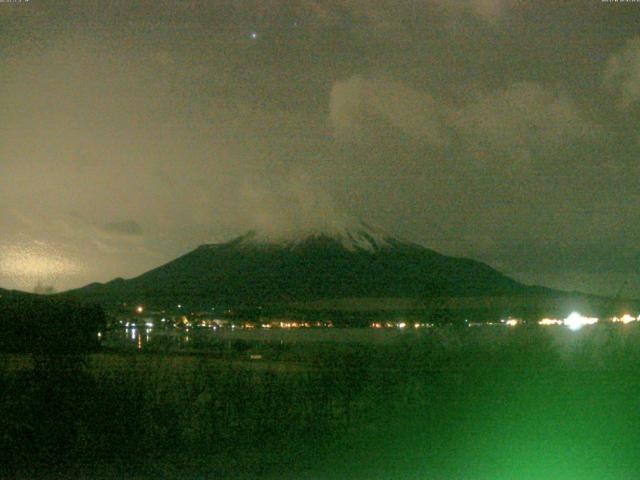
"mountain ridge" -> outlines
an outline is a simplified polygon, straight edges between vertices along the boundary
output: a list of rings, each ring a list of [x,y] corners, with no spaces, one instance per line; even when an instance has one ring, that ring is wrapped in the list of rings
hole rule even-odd
[[[541,287],[529,287],[502,274],[488,265],[471,259],[445,256],[418,244],[398,239],[381,231],[366,226],[355,230],[351,229],[331,232],[313,232],[304,237],[269,237],[252,231],[223,243],[205,244],[169,262],[130,279],[115,279],[102,285],[94,283],[64,294],[94,297],[93,300],[190,302],[194,304],[219,302],[243,304],[317,300],[325,298],[378,297],[418,298],[431,296],[498,295],[526,294]]]

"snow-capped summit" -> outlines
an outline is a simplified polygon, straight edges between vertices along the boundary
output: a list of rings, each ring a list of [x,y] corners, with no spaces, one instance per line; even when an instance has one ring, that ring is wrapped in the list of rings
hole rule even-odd
[[[399,242],[380,228],[373,227],[363,222],[359,222],[349,226],[343,225],[334,225],[329,228],[309,228],[279,232],[272,232],[253,230],[242,236],[239,240],[238,244],[243,246],[276,245],[288,248],[294,248],[314,240],[331,240],[349,251],[362,250],[372,252],[390,247],[395,243]]]

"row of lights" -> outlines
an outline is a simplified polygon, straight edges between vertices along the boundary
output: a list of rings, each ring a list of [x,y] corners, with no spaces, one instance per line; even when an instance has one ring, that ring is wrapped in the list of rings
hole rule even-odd
[[[600,320],[596,317],[592,317],[584,316],[577,312],[573,312],[563,320],[551,318],[545,318],[539,321],[538,324],[543,326],[560,325],[566,326],[572,330],[577,330],[586,325],[594,325]],[[620,317],[613,317],[609,320],[614,323],[621,323],[626,324],[637,321],[640,321],[640,316],[634,317],[629,314],[625,314]]]
[[[564,319],[544,318],[537,322],[540,326],[545,326],[562,325],[567,327],[572,330],[578,330],[584,326],[598,324],[599,318],[584,316],[577,312],[573,312]],[[378,322],[373,322],[370,326],[377,329],[384,328],[389,328],[396,327],[402,329],[407,328],[408,324],[404,322],[394,323],[388,322],[384,323]],[[612,317],[610,322],[627,324],[636,321],[640,321],[640,316],[634,317],[628,314],[618,317]],[[523,323],[520,319],[510,318],[500,320],[500,324],[510,327],[514,327]],[[469,326],[473,326],[496,325],[496,323],[485,323],[467,322]],[[416,323],[411,326],[416,328],[433,326],[430,324],[424,324]]]
[[[398,329],[413,328],[417,329],[420,328],[428,328],[433,326],[433,324],[427,323],[416,323],[410,324],[402,321],[397,323],[391,322],[375,322],[371,323],[370,327],[375,329],[390,328],[400,328]]]
[[[596,317],[591,317],[583,316],[577,312],[573,312],[563,320],[551,318],[543,318],[537,323],[542,326],[561,325],[566,326],[572,330],[577,330],[586,325],[594,325],[600,320]],[[396,327],[403,329],[407,327],[407,323],[403,322],[399,322],[395,324],[387,321],[384,325],[380,322],[373,322],[370,327],[377,329],[387,327],[387,328]],[[611,318],[611,322],[627,324],[636,321],[640,321],[640,316],[634,317],[628,314],[622,315],[624,316]],[[311,327],[308,323],[287,322],[287,323],[280,322],[280,328],[288,328]],[[512,318],[499,321],[509,327],[515,327],[523,321]],[[414,323],[413,328],[430,327],[431,324]],[[135,311],[139,314],[143,313],[145,307],[141,306],[137,306]],[[264,323],[262,328],[269,328],[272,326]],[[146,323],[146,327],[152,327],[153,324]],[[183,305],[178,305],[179,309]],[[187,317],[183,317],[183,322],[186,318]]]

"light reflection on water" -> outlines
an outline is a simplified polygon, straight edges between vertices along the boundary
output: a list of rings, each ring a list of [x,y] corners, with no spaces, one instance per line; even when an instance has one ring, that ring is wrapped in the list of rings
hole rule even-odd
[[[140,329],[135,326],[130,326],[124,328],[113,330],[107,333],[104,343],[111,346],[116,346],[120,347],[133,346],[135,345],[137,349],[142,349],[144,345],[150,343],[153,337],[152,328],[144,328],[144,336]]]
[[[428,333],[410,330],[404,331],[397,329],[343,328],[291,329],[225,329],[199,328],[195,329],[151,328],[144,328],[144,333],[140,327],[132,326],[117,328],[110,331],[105,335],[103,344],[111,347],[143,349],[147,347],[160,346],[167,348],[177,348],[224,344],[237,340],[284,344],[289,343],[330,342],[384,343],[398,341],[409,336],[420,336]]]
[[[462,334],[465,341],[480,345],[496,345],[512,332],[511,328],[490,327],[465,329],[462,333],[450,330],[446,327],[428,329],[398,328],[330,328],[270,329],[216,328],[190,328],[182,329],[165,326],[148,328],[131,325],[110,330],[104,333],[101,343],[107,347],[119,349],[152,350],[166,352],[185,349],[193,351],[217,351],[237,348],[253,348],[262,345],[300,345],[316,343],[337,344],[359,343],[363,344],[386,345],[424,339],[434,336],[436,343],[451,347],[460,344]],[[544,331],[549,333],[554,345],[561,352],[573,352],[585,337],[598,338],[608,335],[608,329],[586,328],[576,331],[565,328],[554,328]]]

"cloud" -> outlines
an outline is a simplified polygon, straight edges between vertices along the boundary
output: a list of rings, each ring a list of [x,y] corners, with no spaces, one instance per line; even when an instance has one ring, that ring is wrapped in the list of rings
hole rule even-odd
[[[137,236],[142,234],[142,229],[139,223],[133,220],[123,220],[125,221],[112,222],[108,223],[103,227],[106,232],[130,236]]]
[[[381,132],[375,129],[375,120],[382,119],[388,127],[393,127],[415,139],[437,147],[445,146],[455,135],[458,142],[462,141],[476,152],[499,153],[522,159],[531,156],[533,150],[554,148],[578,140],[588,140],[597,133],[598,127],[583,116],[573,100],[564,94],[553,92],[536,83],[530,82],[516,82],[505,88],[488,93],[481,93],[454,108],[437,101],[428,93],[413,88],[404,83],[393,80],[367,79],[358,75],[333,85],[330,103],[330,120],[336,139],[343,141],[374,141],[378,138],[386,138],[390,132]]]
[[[488,24],[495,25],[506,15],[511,7],[517,5],[517,0],[409,0],[405,1],[391,0],[323,0],[306,0],[303,9],[307,15],[322,25],[333,26],[345,24],[345,18],[349,18],[352,33],[358,32],[369,37],[373,34],[395,39],[397,41],[415,40],[413,34],[417,25],[432,25],[434,17],[450,17],[457,21],[466,16],[477,18]]]
[[[300,169],[293,169],[287,176],[278,175],[267,178],[247,178],[241,190],[243,209],[248,215],[244,222],[248,228],[256,229],[262,236],[276,238],[289,238],[317,232],[333,232],[342,231],[356,223],[356,219],[346,212],[320,184],[316,178]]]
[[[504,16],[511,4],[516,3],[512,0],[433,0],[438,4],[446,8],[449,13],[458,14],[470,13],[480,18],[488,23],[494,24]]]
[[[611,56],[608,62],[604,77],[604,86],[609,90],[616,93],[619,97],[619,104],[622,109],[628,109],[640,99],[640,36],[637,36],[627,42],[624,49],[620,52]]]
[[[546,149],[560,146],[576,140],[588,140],[597,133],[598,127],[584,117],[573,100],[563,94],[556,94],[534,82],[516,82],[505,88],[491,93],[478,95],[474,100],[451,112],[450,121],[452,126],[472,144],[478,147],[505,153],[512,157],[530,155],[532,150],[540,148]]]
[[[361,140],[366,134],[375,119],[381,119],[417,139],[421,139],[432,145],[439,146],[443,145],[447,139],[443,126],[442,108],[429,94],[421,92],[408,86],[401,82],[391,80],[369,79],[359,76],[354,76],[347,80],[335,83],[332,89],[330,99],[330,122],[336,137],[345,140]]]
[[[504,14],[507,7],[508,1],[506,0],[471,0],[466,3],[471,10],[484,19],[489,21],[493,21]]]

